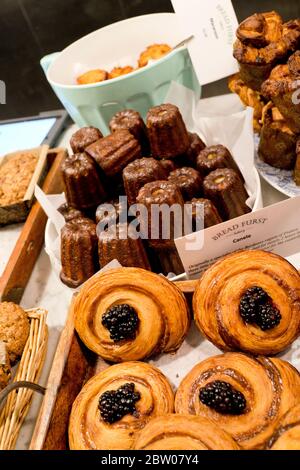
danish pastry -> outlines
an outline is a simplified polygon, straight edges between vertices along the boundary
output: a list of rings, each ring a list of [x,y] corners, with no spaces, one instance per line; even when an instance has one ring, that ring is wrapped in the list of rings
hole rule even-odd
[[[278,426],[270,440],[267,446],[267,449],[272,450],[300,450],[300,404],[299,404],[293,408],[286,413],[280,421]]]

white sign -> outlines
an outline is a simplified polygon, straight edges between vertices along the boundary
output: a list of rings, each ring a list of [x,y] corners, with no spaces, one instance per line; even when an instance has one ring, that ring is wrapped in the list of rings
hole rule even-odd
[[[226,77],[238,71],[238,65],[233,56],[233,45],[236,39],[236,31],[238,27],[238,21],[231,0],[171,0],[182,30],[182,37],[186,38],[192,35],[195,37],[188,44],[189,52],[200,84],[204,85]]]
[[[300,251],[300,215],[299,211],[300,203],[300,197],[296,197],[223,223],[204,230],[204,242],[202,247],[197,250],[193,246],[194,234],[189,235],[175,240],[176,246],[183,264],[186,272],[189,278],[196,278],[220,258],[230,253],[244,249],[259,249],[275,253],[284,257],[291,256]]]

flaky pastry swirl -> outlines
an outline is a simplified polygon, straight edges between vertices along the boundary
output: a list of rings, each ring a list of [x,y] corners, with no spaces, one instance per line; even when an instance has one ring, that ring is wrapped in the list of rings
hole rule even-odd
[[[179,387],[175,399],[175,413],[185,414],[200,415],[212,420],[232,436],[243,449],[260,449],[265,447],[282,417],[291,407],[300,402],[300,374],[289,364],[279,359],[261,357],[255,358],[239,353],[227,353],[219,356],[212,357],[195,366],[188,375],[184,378]],[[237,415],[221,413],[201,402],[199,395],[200,390],[208,384],[215,381],[222,381],[231,385],[234,389],[243,394],[246,401],[246,407],[243,413]]]
[[[75,315],[75,327],[81,339],[87,347],[108,361],[115,362],[138,360],[163,352],[168,353],[175,351],[180,347],[187,333],[190,323],[189,313],[185,297],[178,288],[164,277],[142,269],[134,268],[118,268],[96,275],[85,283],[76,299],[74,307]],[[139,323],[135,338],[116,342],[111,339],[109,331],[102,324],[102,318],[105,312],[112,307],[121,304],[126,304],[134,308],[138,315]]]
[[[224,431],[217,425],[213,422],[201,416],[168,414],[151,420],[140,433],[135,444],[135,449],[140,450],[240,450],[238,444],[233,440],[231,436]]]
[[[173,412],[174,398],[170,384],[164,375],[156,368],[146,363],[130,362],[112,366],[89,380],[78,395],[73,405],[69,425],[69,444],[71,450],[122,450],[131,449],[134,445],[136,434],[154,417]],[[136,391],[141,395],[136,404],[136,413],[123,416],[120,420],[111,424],[103,420],[98,407],[99,399],[104,392],[115,390],[127,383],[133,383]]]
[[[293,408],[286,413],[281,420],[273,435],[268,443],[267,448],[269,450],[300,450],[300,404],[299,404]]]
[[[222,350],[239,350],[255,354],[274,355],[286,349],[298,336],[300,332],[300,276],[296,269],[284,259],[279,256],[264,251],[254,250],[236,252],[219,261],[209,268],[197,284],[193,300],[193,308],[196,324],[203,334],[214,344]],[[264,289],[280,313],[281,317],[280,323],[273,328],[264,331],[255,324],[245,322],[240,313],[241,300],[246,291],[255,286]]]

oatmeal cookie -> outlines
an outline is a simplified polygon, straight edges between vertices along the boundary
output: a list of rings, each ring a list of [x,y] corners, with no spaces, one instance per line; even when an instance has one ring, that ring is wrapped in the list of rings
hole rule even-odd
[[[0,341],[4,342],[6,346],[10,361],[13,364],[19,359],[22,354],[29,335],[29,328],[30,330],[29,320],[25,311],[19,306],[11,302],[0,303]]]

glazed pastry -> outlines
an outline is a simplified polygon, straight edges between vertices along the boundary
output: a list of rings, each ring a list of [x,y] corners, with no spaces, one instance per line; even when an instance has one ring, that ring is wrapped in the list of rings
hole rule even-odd
[[[274,106],[272,102],[269,102],[265,107],[263,111],[262,123],[263,123],[258,151],[258,153],[261,159],[268,164],[276,168],[288,170],[294,169],[296,157],[296,148],[297,136],[290,128],[278,109]]]
[[[218,169],[210,173],[204,180],[203,187],[206,198],[211,199],[217,208],[223,220],[229,220],[251,212],[251,210],[246,204],[248,196],[243,183],[237,172],[232,169],[224,168],[226,169]]]
[[[57,209],[63,216],[66,222],[67,222],[74,219],[82,217],[85,217],[84,213],[81,211],[70,206],[66,203],[64,204],[63,204]]]
[[[285,119],[290,129],[296,133],[300,134],[300,104],[299,95],[300,73],[300,51],[298,51],[290,57],[287,64],[278,66],[272,70],[270,77],[262,86],[262,91],[263,95],[270,99],[279,110]]]
[[[239,450],[240,448],[230,435],[213,422],[201,416],[168,414],[151,420],[140,433],[135,444],[135,449],[140,450],[161,450],[165,451],[174,450]]]
[[[206,146],[205,144],[199,136],[195,133],[189,133],[191,132],[188,133],[189,137],[190,145],[184,156],[187,160],[189,163],[189,165],[196,168],[196,166],[197,158],[199,154]]]
[[[70,145],[74,154],[80,153],[84,152],[85,148],[103,137],[103,136],[99,129],[98,129],[94,127],[83,127],[73,134],[70,141]]]
[[[90,70],[86,72],[78,77],[77,78],[77,83],[80,85],[86,85],[100,82],[104,81],[108,79],[108,74],[105,70],[97,69],[93,69],[95,70]]]
[[[160,162],[161,165],[164,169],[166,173],[166,177],[173,171],[177,169],[178,168],[177,161],[168,159],[164,159],[160,160]]]
[[[150,141],[151,152],[154,157],[169,159],[170,158],[174,158],[183,154],[189,149],[190,145],[189,135],[186,128],[179,110],[175,105],[169,104],[164,104],[149,109],[147,116],[147,125],[149,141]]]
[[[6,344],[2,341],[0,339],[0,391],[5,388],[8,384],[11,376],[11,370],[9,358],[6,347]]]
[[[92,220],[85,218],[76,218],[66,223],[61,232],[61,257],[62,269],[60,277],[63,283],[72,288],[76,288],[96,273],[99,268],[97,252],[98,241],[96,231],[96,225]]]
[[[109,124],[110,129],[112,133],[118,130],[127,130],[133,134],[133,135],[140,144],[142,150],[142,154],[146,156],[149,155],[149,144],[146,127],[144,122],[141,116],[137,111],[130,109],[126,109],[115,114],[111,120]]]
[[[253,90],[246,85],[242,80],[239,73],[237,73],[229,78],[228,84],[230,91],[237,94],[245,106],[253,107],[254,112],[253,119],[253,123],[254,131],[260,133],[261,129],[261,122],[263,109],[265,105],[264,99],[262,95],[257,91]]]
[[[27,314],[20,306],[10,302],[2,302],[0,305],[0,341],[5,344],[7,353],[9,357],[9,360],[13,366],[19,358],[20,359],[29,336],[30,326]]]
[[[171,47],[169,45],[165,44],[154,44],[147,47],[146,50],[141,53],[139,59],[138,64],[140,68],[145,66],[151,61],[159,59],[170,52],[171,51]]]
[[[297,186],[300,186],[300,138],[297,143],[296,150],[296,162],[294,172],[294,180]]]
[[[281,420],[278,425],[278,426],[270,439],[266,448],[269,450],[300,450],[300,404],[299,404],[293,408],[286,413]]]
[[[263,357],[253,357],[238,353],[227,353],[222,355],[211,357],[195,366],[182,381],[177,391],[175,399],[175,407],[176,413],[183,414],[200,415],[213,421],[221,428],[231,435],[243,449],[263,449],[277,427],[280,420],[290,407],[299,403],[300,383],[300,376],[297,370],[288,363],[279,359]]]
[[[289,347],[300,334],[300,279],[298,271],[284,259],[277,255],[262,251],[239,251],[222,259],[209,268],[198,283],[194,293],[193,306],[195,320],[198,327],[207,338],[221,350],[241,350],[252,354],[275,355]]]
[[[203,198],[197,198],[199,199],[194,198],[187,204],[192,204],[193,229],[195,232],[197,225],[197,205],[203,205],[204,224],[204,228],[208,228],[223,222],[220,216],[218,211],[214,205],[210,200]],[[200,217],[201,222],[202,221],[202,217]]]
[[[125,267],[134,267],[152,270],[142,241],[140,238],[136,238],[135,233],[132,226],[125,223],[113,225],[106,230],[101,232],[99,235],[98,249],[100,266],[104,268],[107,264],[115,259],[118,260],[121,265]]]
[[[236,171],[239,175],[242,180],[244,179],[240,171],[238,166],[230,152],[225,146],[221,145],[214,145],[206,148],[200,152],[197,158],[197,168],[200,173],[204,176],[206,176],[214,170],[228,168]]]
[[[125,130],[119,130],[108,136],[103,138],[86,148],[86,152],[97,162],[107,176],[115,176],[120,173],[130,162],[141,157],[141,148],[138,142],[130,132],[124,129]]]
[[[243,82],[252,89],[260,91],[261,85],[269,76],[274,66],[279,63],[284,61],[287,57],[299,47],[300,39],[300,21],[298,20],[283,23],[282,19],[278,13],[274,11],[260,14],[254,14],[241,23],[237,31],[237,40],[234,45],[234,57],[238,60],[240,67],[240,75]]]
[[[131,66],[126,66],[124,67],[115,67],[110,71],[108,75],[108,79],[113,79],[121,76],[126,75],[134,71],[134,68]]]
[[[203,181],[201,176],[199,172],[193,168],[183,167],[171,172],[168,177],[168,181],[176,185],[180,190],[184,199],[185,200],[189,200],[194,197],[199,196],[202,191],[202,187]]]
[[[107,229],[110,225],[124,221],[127,221],[128,217],[128,208],[126,198],[126,196],[119,196],[119,198],[113,200],[101,205],[97,209],[95,218],[97,225],[101,223],[101,226],[96,228],[101,232]]]
[[[128,200],[128,207],[136,203],[136,199],[141,188],[146,184],[158,180],[163,180],[166,176],[166,171],[159,162],[153,158],[142,158],[130,163],[123,171],[123,180],[124,186]]]
[[[132,449],[137,435],[150,420],[158,416],[173,412],[174,398],[170,384],[164,375],[156,368],[147,363],[133,362],[128,362],[112,366],[95,376],[86,383],[73,404],[69,425],[69,442],[71,450],[127,450]]]
[[[88,281],[82,288],[75,301],[75,327],[81,339],[88,348],[109,362],[122,362],[130,360],[140,360],[163,352],[168,353],[175,351],[180,347],[187,333],[190,322],[186,300],[180,290],[172,283],[162,276],[143,270],[135,268],[117,268],[98,274]]]
[[[106,192],[98,174],[96,164],[89,156],[84,153],[81,153],[66,157],[61,167],[67,201],[68,204],[73,207],[80,210],[95,207],[105,200],[106,196]]]

